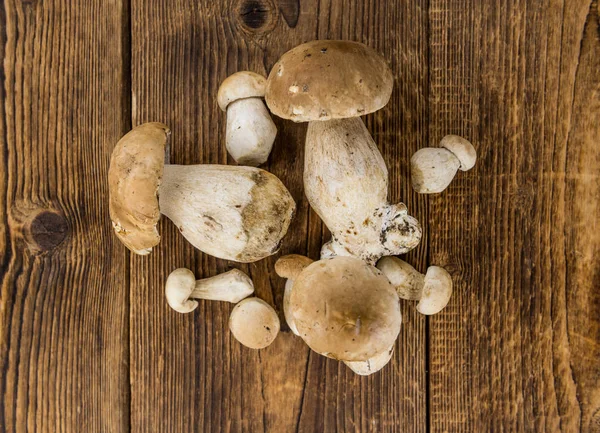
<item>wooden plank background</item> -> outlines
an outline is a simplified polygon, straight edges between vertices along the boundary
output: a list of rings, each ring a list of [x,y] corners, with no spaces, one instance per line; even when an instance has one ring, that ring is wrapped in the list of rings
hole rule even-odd
[[[0,432],[600,432],[600,10],[597,0],[219,0],[5,0],[0,3],[0,303]],[[149,257],[131,256],[112,234],[108,216],[106,175],[111,151],[119,138],[134,125],[147,121],[165,121],[173,130],[172,163],[232,163],[224,147],[225,117],[215,102],[219,83],[228,75],[244,68],[266,74],[280,55],[297,44],[317,38],[358,40],[378,50],[389,60],[397,82],[389,105],[365,120],[389,167],[391,201],[403,200],[424,225],[423,243],[405,258],[423,272],[430,263],[444,266],[452,273],[456,291],[448,308],[430,319],[416,314],[412,303],[402,303],[404,323],[392,362],[378,374],[365,378],[354,375],[341,363],[315,355],[285,328],[271,347],[257,352],[240,346],[227,331],[230,304],[203,301],[195,313],[181,316],[168,308],[163,295],[164,278],[176,267],[187,266],[203,278],[237,266],[252,275],[259,296],[281,311],[283,283],[272,271],[276,256],[248,266],[219,260],[193,250],[166,218],[161,223],[162,242]],[[275,119],[279,132],[273,153],[265,167],[281,178],[298,203],[298,212],[280,253],[305,253],[315,258],[328,234],[302,194],[303,144],[306,126]],[[422,197],[413,193],[407,176],[410,156],[420,147],[433,146],[447,133],[461,134],[474,142],[480,158],[472,172],[460,173],[446,193]]]

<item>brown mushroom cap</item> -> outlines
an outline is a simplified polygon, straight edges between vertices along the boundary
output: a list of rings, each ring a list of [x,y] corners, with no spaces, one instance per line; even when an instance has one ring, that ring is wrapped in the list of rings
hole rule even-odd
[[[238,100],[253,97],[263,98],[265,94],[266,78],[256,73],[249,71],[241,71],[231,75],[224,80],[218,90],[217,99],[220,109],[226,111],[228,105]]]
[[[136,127],[124,136],[117,144],[112,154],[108,176],[109,188],[109,211],[115,233],[124,244],[136,254],[145,255],[151,252],[152,248],[158,244],[160,239],[156,226],[160,218],[159,204],[157,194],[163,173],[165,154],[165,148],[171,132],[166,125],[159,123],[147,123]]]
[[[390,98],[393,85],[393,75],[384,58],[370,48],[358,42],[346,41],[317,40],[300,45],[285,53],[273,67],[267,80],[265,100],[272,113],[282,118],[300,122],[337,119],[362,116],[380,109],[386,105]]]
[[[291,279],[295,279],[302,271],[302,270],[315,261],[307,257],[296,254],[292,254],[280,257],[275,264],[275,270],[278,275],[283,278]]]
[[[394,288],[385,276],[376,268],[356,258],[340,256],[315,262],[307,267],[294,282],[291,298],[291,309],[296,327],[300,335],[314,351],[344,361],[364,361],[392,347],[400,331],[401,317],[398,297]]]

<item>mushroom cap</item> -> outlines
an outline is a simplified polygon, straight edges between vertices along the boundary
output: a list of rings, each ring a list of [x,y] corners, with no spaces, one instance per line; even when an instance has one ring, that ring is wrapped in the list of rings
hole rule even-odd
[[[351,41],[316,40],[298,46],[285,53],[273,67],[267,80],[265,100],[272,113],[282,118],[300,122],[337,119],[362,116],[380,109],[386,105],[390,98],[393,85],[393,75],[385,59],[372,49],[360,43]]]
[[[417,305],[417,311],[425,315],[431,315],[436,314],[446,307],[451,297],[453,284],[450,274],[444,268],[436,266],[430,266],[425,275],[423,291],[421,299]]]
[[[390,348],[394,343],[400,331],[401,317],[398,297],[394,288],[381,271],[357,258],[340,256],[315,262],[305,269],[294,282],[291,298],[291,309],[295,325],[300,335],[313,350],[326,356],[345,361],[364,361]]]
[[[275,270],[278,275],[283,278],[291,279],[295,279],[302,271],[302,270],[315,261],[307,257],[296,254],[291,254],[280,257],[275,264]]]
[[[242,344],[252,349],[260,349],[269,346],[275,339],[280,329],[280,322],[277,314],[271,306],[259,298],[253,297],[251,298],[246,298],[235,306],[230,316],[229,323],[230,330],[236,339]]]
[[[344,363],[355,373],[363,376],[370,375],[382,369],[390,361],[394,351],[394,347],[393,346],[385,351],[365,361],[345,361]]]
[[[165,284],[165,295],[168,303],[171,308],[180,313],[188,313],[196,309],[199,302],[189,299],[195,287],[196,281],[195,275],[191,270],[184,268],[178,268],[170,273]]]
[[[447,135],[440,141],[440,147],[447,149],[455,155],[460,162],[460,167],[458,168],[462,171],[467,171],[474,167],[477,158],[477,154],[475,148],[468,140],[456,135]]]
[[[388,256],[380,259],[377,263],[377,268],[383,272],[395,288],[400,298],[408,300],[418,300],[421,298],[424,284],[424,276],[408,263],[394,256]]]
[[[231,75],[224,80],[218,90],[217,98],[218,104],[222,111],[226,111],[228,105],[240,99],[255,97],[261,98],[265,97],[266,77],[250,71],[241,71]]]
[[[114,230],[119,239],[133,252],[140,255],[149,254],[154,246],[161,242],[156,226],[160,218],[159,204],[157,194],[164,170],[165,150],[170,134],[170,130],[166,125],[159,123],[146,123],[134,128],[119,140],[112,154],[108,175],[109,189],[109,210]]]

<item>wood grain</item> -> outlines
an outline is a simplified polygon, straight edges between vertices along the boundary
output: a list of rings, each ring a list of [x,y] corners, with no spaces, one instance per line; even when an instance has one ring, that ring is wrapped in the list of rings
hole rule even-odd
[[[446,133],[457,133],[473,140],[480,156],[474,172],[461,173],[445,194],[431,198],[429,216],[430,260],[451,270],[457,287],[451,305],[441,314],[430,319],[430,426],[432,431],[588,432],[599,431],[598,362],[598,247],[598,141],[598,90],[598,57],[599,53],[597,4],[584,1],[484,2],[433,1],[430,5],[431,29],[431,64],[430,145],[435,145]]]
[[[25,432],[126,431],[129,427],[128,342],[128,304],[126,252],[112,234],[107,208],[106,172],[113,144],[128,128],[128,99],[124,98],[126,60],[122,47],[127,45],[123,30],[125,8],[123,2],[79,1],[76,6],[68,1],[10,1],[0,5],[0,55],[3,60],[1,72],[0,179],[0,431]]]
[[[289,0],[4,0],[0,5],[0,338],[0,432],[511,432],[600,432],[600,110],[600,7],[597,0],[417,0],[413,1]],[[251,274],[259,297],[276,307],[282,319],[283,281],[272,271],[276,256],[247,266],[216,259],[194,250],[166,218],[160,223],[161,245],[148,257],[131,256],[112,234],[108,215],[106,179],[110,154],[119,137],[132,126],[147,121],[165,121],[173,130],[170,160],[174,163],[234,163],[225,150],[225,115],[215,103],[219,82],[234,72],[247,69],[266,74],[284,51],[314,38],[361,40],[389,59],[396,81],[390,105],[364,119],[390,168],[390,201],[404,201],[424,225],[423,243],[405,258],[422,272],[431,264],[446,266],[453,276],[456,291],[446,311],[427,319],[415,313],[413,302],[402,303],[404,323],[392,362],[382,371],[364,379],[341,364],[313,353],[285,327],[272,346],[259,352],[244,348],[229,333],[227,323],[233,304],[203,301],[193,314],[173,313],[164,300],[164,282],[172,269],[189,266],[199,279],[237,267]],[[272,155],[264,167],[281,178],[299,205],[280,254],[304,253],[315,259],[329,234],[303,196],[302,177],[306,125],[275,119],[279,132]],[[408,177],[410,156],[420,147],[435,146],[450,132],[472,139],[480,158],[472,172],[460,173],[444,193],[429,197],[413,193]]]

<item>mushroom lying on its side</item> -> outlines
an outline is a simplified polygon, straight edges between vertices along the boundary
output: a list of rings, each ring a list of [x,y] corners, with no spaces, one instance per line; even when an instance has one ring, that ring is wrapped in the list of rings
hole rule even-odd
[[[268,77],[265,100],[270,109],[275,115],[298,122],[309,122],[306,140],[304,178],[305,192],[311,205],[332,233],[332,241],[323,247],[322,257],[341,255],[358,257],[373,265],[381,256],[402,254],[417,246],[421,237],[421,229],[417,221],[409,215],[404,203],[390,204],[387,199],[388,187],[388,172],[384,161],[377,147],[359,116],[377,111],[386,105],[391,95],[394,77],[384,59],[373,50],[360,43],[347,41],[313,41],[299,46],[285,53],[275,65]]]
[[[347,257],[336,257],[312,262],[297,274],[281,272],[280,276],[294,278],[290,301],[289,312],[299,335],[315,352],[341,361],[358,362],[366,361],[378,356],[392,347],[400,331],[401,317],[398,297],[392,285],[379,270],[357,258]],[[288,256],[279,260],[289,260]]]
[[[447,306],[452,294],[452,280],[449,273],[443,268],[438,266],[430,266],[424,275],[415,270],[411,265],[396,257],[383,257],[377,264],[377,268],[381,270],[390,281],[395,288],[400,298],[410,300],[418,300],[417,309],[421,314],[428,315],[437,314]]]
[[[192,299],[200,299],[220,301],[224,301],[232,303],[236,303],[249,296],[254,292],[254,287],[251,279],[243,272],[237,269],[226,272],[213,277],[196,280],[194,274],[191,270],[184,268],[180,268],[173,271],[168,277],[165,286],[165,293],[167,301],[171,308],[180,313],[189,313],[197,308],[198,302]]]
[[[220,258],[241,262],[254,262],[275,253],[288,229],[296,205],[289,192],[277,177],[263,170],[251,167],[212,165],[165,165],[165,150],[170,134],[168,127],[159,123],[148,123],[136,127],[120,140],[113,152],[108,176],[110,197],[109,208],[114,230],[118,237],[131,251],[141,255],[148,254],[161,241],[156,226],[162,213],[173,221],[185,238],[194,246],[204,252]]]
[[[280,323],[276,312],[271,306],[259,298],[254,297],[245,299],[235,306],[230,316],[229,323],[229,328],[233,335],[241,344],[252,349],[261,349],[267,347],[274,341],[278,334],[280,329]]]
[[[412,186],[416,192],[426,194],[439,193],[445,190],[452,181],[459,169],[462,171],[467,171],[474,167],[477,158],[476,151],[472,144],[464,138],[454,135],[448,135],[441,140],[440,144],[440,148],[425,148],[421,149],[414,154],[411,159],[411,172]]]
[[[257,166],[267,161],[277,133],[276,127],[262,99],[265,93],[266,78],[253,72],[247,71],[240,71],[226,78],[219,88],[217,97],[220,108],[227,112],[226,145],[228,151],[238,164]]]

